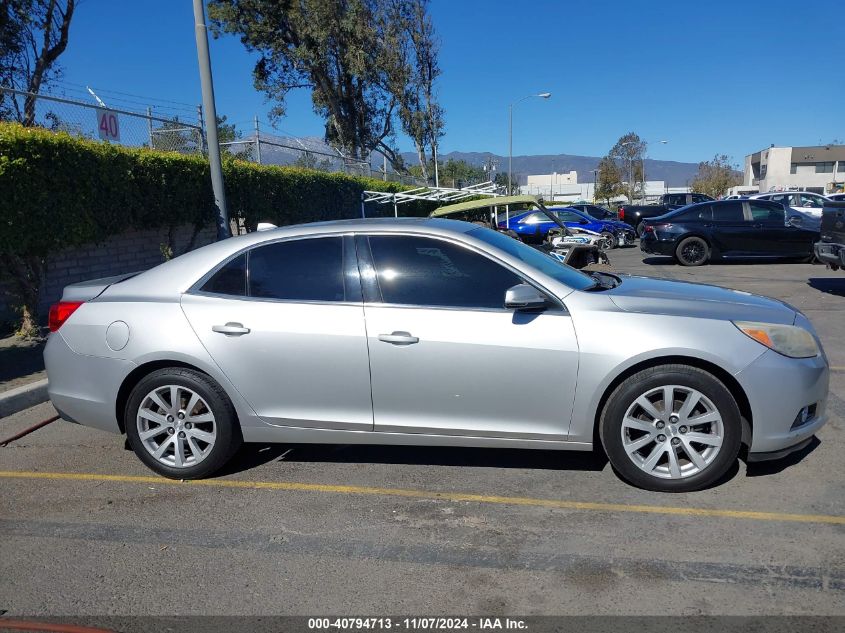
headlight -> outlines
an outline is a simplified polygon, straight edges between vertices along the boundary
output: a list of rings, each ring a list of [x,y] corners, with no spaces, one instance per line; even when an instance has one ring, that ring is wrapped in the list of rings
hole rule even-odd
[[[815,339],[807,330],[795,326],[742,321],[733,321],[734,325],[746,335],[767,347],[783,355],[793,358],[804,358],[813,357],[819,354],[819,349]]]

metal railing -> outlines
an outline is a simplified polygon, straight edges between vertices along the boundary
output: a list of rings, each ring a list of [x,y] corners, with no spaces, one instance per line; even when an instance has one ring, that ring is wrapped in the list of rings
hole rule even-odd
[[[36,94],[0,86],[0,120],[21,121],[24,113],[23,101],[29,97],[34,98],[35,110],[32,125],[58,132],[64,132],[83,138],[106,141],[130,147],[148,147],[153,149],[191,154],[206,154],[206,139],[203,130],[203,112],[201,106],[196,106],[196,118],[192,122],[182,115],[158,116],[150,106],[143,112],[122,108],[115,108],[55,95]],[[373,166],[370,161],[346,157],[328,145],[315,139],[277,136],[261,132],[256,118],[253,133],[249,136],[221,143],[221,151],[237,158],[267,165],[297,166],[329,172],[339,172],[417,186],[426,184],[418,178]]]

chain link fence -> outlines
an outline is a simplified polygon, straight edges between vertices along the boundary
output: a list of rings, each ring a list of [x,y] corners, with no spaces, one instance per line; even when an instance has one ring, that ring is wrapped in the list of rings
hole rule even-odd
[[[111,142],[131,147],[145,147],[165,151],[174,151],[187,154],[207,154],[207,149],[203,126],[203,114],[201,106],[197,106],[193,120],[181,114],[162,116],[155,114],[150,106],[143,112],[99,105],[60,96],[29,93],[0,86],[0,120],[23,122],[57,132],[63,131],[78,137]],[[346,157],[321,141],[311,138],[282,137],[260,132],[256,121],[252,135],[221,143],[221,151],[241,159],[262,164],[299,166],[329,172],[339,172],[413,185],[425,185],[422,181],[409,175],[389,171],[385,164],[375,168],[369,161]]]

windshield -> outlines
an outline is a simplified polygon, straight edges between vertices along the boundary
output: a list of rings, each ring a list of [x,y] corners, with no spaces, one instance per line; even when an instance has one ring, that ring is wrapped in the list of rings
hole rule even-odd
[[[578,290],[586,290],[597,286],[596,281],[587,275],[569,266],[562,263],[538,250],[504,234],[482,227],[468,231],[467,234],[503,251],[571,288]]]

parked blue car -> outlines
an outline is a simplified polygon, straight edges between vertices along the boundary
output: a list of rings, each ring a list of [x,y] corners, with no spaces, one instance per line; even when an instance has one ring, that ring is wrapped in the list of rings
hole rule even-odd
[[[548,211],[557,215],[568,227],[585,229],[603,235],[606,239],[609,248],[634,244],[637,236],[634,228],[626,223],[616,220],[599,220],[586,213],[578,211],[570,207],[549,207]],[[507,228],[515,232],[525,241],[542,241],[550,230],[558,226],[541,213],[536,211],[529,211],[510,217],[507,222]],[[499,222],[500,228],[506,228],[506,221]]]

